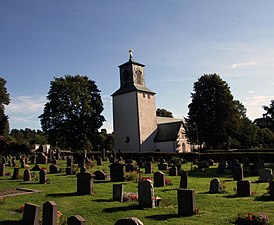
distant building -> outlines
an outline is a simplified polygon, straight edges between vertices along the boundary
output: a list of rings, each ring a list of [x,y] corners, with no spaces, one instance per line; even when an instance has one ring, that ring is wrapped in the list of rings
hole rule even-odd
[[[186,138],[183,126],[183,120],[179,119],[162,117],[156,117],[155,92],[149,89],[145,86],[144,71],[144,65],[132,60],[132,50],[130,50],[130,56],[129,61],[119,66],[120,72],[120,88],[112,94],[113,100],[113,116],[114,138],[114,147],[117,152],[150,152],[154,151],[167,152],[187,152],[191,151],[191,147]]]

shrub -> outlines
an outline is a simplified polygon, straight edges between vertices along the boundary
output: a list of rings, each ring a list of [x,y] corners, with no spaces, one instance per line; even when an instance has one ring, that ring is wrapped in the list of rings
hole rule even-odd
[[[239,225],[268,225],[269,220],[267,216],[264,214],[260,214],[252,213],[254,214],[248,213],[239,213],[234,222],[234,224]]]

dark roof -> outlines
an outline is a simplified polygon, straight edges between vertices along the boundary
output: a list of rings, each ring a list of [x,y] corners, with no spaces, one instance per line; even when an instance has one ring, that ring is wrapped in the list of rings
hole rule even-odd
[[[130,85],[128,86],[129,85],[121,87],[117,91],[112,94],[112,96],[120,95],[126,93],[137,91],[149,93],[154,95],[156,93],[152,91],[151,90],[144,86],[138,85]]]
[[[155,137],[154,141],[156,142],[173,141],[177,140],[179,131],[182,123],[182,121],[176,121],[178,122],[164,123],[158,124],[158,131]]]
[[[142,64],[134,61],[133,60],[129,60],[129,61],[125,63],[120,65],[119,67],[125,66],[125,65],[129,64],[133,64],[138,65],[143,67],[146,66]]]

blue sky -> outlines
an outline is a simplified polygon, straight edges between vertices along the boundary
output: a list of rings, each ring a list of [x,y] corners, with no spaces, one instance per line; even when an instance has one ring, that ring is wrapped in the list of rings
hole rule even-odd
[[[25,0],[1,0],[0,5],[0,76],[6,79],[8,91],[12,102],[5,108],[5,113],[9,116],[10,128],[25,129],[41,129],[40,122],[38,116],[42,113],[51,81],[66,74],[75,75],[86,75],[96,83],[101,92],[105,110],[103,114],[107,120],[103,127],[112,130],[112,105],[111,94],[119,88],[119,75],[118,66],[129,59],[128,49],[133,48],[133,59],[145,65],[145,78],[146,86],[156,92],[156,108],[164,108],[173,112],[174,116],[180,118],[187,116],[193,85],[201,75],[211,73],[218,73],[229,85],[234,98],[242,102],[247,109],[247,116],[252,120],[262,116],[263,111],[262,106],[269,105],[274,96],[274,1],[270,0],[261,1],[253,0],[169,0],[164,1],[154,0],[118,0],[114,1],[98,0]]]

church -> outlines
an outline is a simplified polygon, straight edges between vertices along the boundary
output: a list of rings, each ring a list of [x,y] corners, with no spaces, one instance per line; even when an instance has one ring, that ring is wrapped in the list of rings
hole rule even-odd
[[[112,94],[113,110],[114,145],[115,150],[118,152],[190,152],[192,149],[186,138],[183,126],[183,120],[179,119],[164,117],[157,117],[156,115],[155,94],[157,94],[145,86],[144,68],[146,66],[133,60],[133,52],[131,49],[130,52],[129,61],[119,66],[120,76],[120,88]]]

